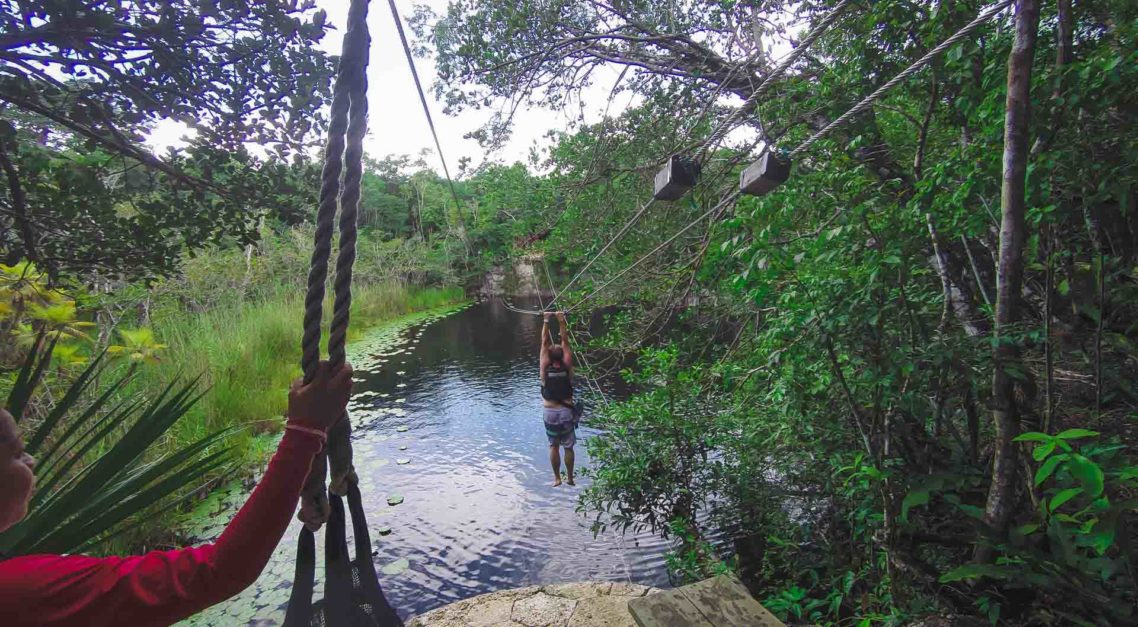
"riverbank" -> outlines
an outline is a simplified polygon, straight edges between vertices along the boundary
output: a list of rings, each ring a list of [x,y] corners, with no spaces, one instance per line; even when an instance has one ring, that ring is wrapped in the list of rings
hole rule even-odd
[[[296,533],[300,527],[292,524],[257,581],[238,595],[182,622],[182,626],[245,624],[257,621],[267,624],[281,624],[286,609],[296,555]],[[454,313],[468,305],[459,303],[440,306],[393,318],[355,333],[356,339],[347,346],[348,359],[356,366],[357,376],[383,369],[381,354],[392,358],[411,349],[419,342],[413,331]],[[178,517],[173,526],[181,542],[187,545],[214,541],[247,499],[253,483],[238,479],[217,487],[190,511]],[[390,461],[358,449],[358,469],[361,474],[361,487],[373,496],[380,487],[369,477],[368,469],[385,467]],[[356,430],[374,418],[374,410],[368,411],[369,403],[360,401],[366,395],[356,394],[348,410]],[[275,448],[279,436],[265,434],[250,439],[254,449],[270,454]],[[398,576],[406,567],[396,561],[385,565],[384,575]],[[322,556],[317,562],[317,579],[322,580],[324,566]],[[379,512],[369,511],[370,523],[380,519]],[[402,409],[390,409],[394,417],[401,417]],[[374,540],[378,543],[384,534],[380,532]],[[320,534],[317,542],[322,546],[324,537]],[[321,548],[317,555],[324,556]]]
[[[153,335],[166,346],[159,351],[160,361],[141,368],[126,393],[154,395],[175,379],[199,375],[203,396],[156,447],[156,454],[178,450],[216,430],[236,427],[226,444],[235,450],[235,466],[229,470],[240,475],[252,473],[271,454],[275,439],[262,437],[279,431],[287,404],[287,388],[300,373],[300,352],[299,339],[303,313],[303,293],[276,296],[256,302],[227,305],[200,313],[177,311],[152,318]],[[350,341],[403,319],[418,319],[423,313],[450,307],[466,300],[461,288],[417,288],[392,281],[357,287],[353,293]],[[169,521],[164,515],[148,520],[128,535],[113,541],[114,548],[136,549],[170,540]]]

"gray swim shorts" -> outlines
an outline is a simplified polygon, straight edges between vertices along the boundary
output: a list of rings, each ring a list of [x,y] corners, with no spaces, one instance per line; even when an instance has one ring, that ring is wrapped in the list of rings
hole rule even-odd
[[[575,445],[575,432],[576,424],[572,410],[563,407],[551,408],[546,407],[543,411],[543,418],[546,432],[550,446],[559,446],[571,448]]]

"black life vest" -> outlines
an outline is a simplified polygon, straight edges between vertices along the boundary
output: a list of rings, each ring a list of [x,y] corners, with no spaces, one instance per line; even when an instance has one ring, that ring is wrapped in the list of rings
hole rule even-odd
[[[552,401],[568,401],[573,395],[572,376],[561,361],[551,361],[546,368],[542,383],[542,395],[544,399]]]

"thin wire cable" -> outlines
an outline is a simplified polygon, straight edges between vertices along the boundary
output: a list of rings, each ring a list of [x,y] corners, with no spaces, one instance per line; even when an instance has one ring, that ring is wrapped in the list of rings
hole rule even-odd
[[[738,109],[733,112],[723,123],[718,126],[704,143],[701,149],[701,156],[706,155],[713,144],[718,144],[736,122],[750,111],[761,97],[773,86],[775,81],[809,49],[811,45],[825,33],[837,20],[852,0],[843,0],[820,22],[811,30],[803,40],[763,81]]]
[[[600,251],[589,260],[586,264],[569,282],[561,291],[556,293],[553,299],[550,303],[550,307],[559,300],[592,265],[598,258],[602,255],[632,227],[637,222],[641,215],[655,203],[657,198],[653,197],[639,209],[625,225],[604,245]]]
[[[731,114],[712,134],[702,145],[701,157],[705,155],[711,144],[716,143],[729,131],[729,127],[753,107],[757,100],[765,94],[779,77],[802,55],[806,52],[813,43],[824,34],[853,0],[842,0],[822,21],[811,30],[798,47],[787,56],[763,81],[738,109]],[[622,237],[638,220],[643,213],[656,201],[652,197],[627,223],[569,282],[560,292],[556,292],[551,305],[561,298],[607,249]]]
[[[713,207],[666,240],[651,251],[641,257],[632,264],[594,290],[571,307],[566,310],[567,314],[595,296],[611,284],[666,247],[682,235],[701,222],[719,211],[728,204],[735,201],[741,194],[740,190],[735,190]]]
[[[387,0],[405,53],[405,54],[427,121],[437,149],[444,173],[447,179],[451,193],[457,208],[461,209],[461,204],[442,149],[424,91],[422,87],[413,57],[402,23],[401,19],[394,0]]]
[[[598,381],[593,380],[586,374],[582,375],[590,387],[602,400],[606,406],[611,404],[601,388]],[[554,285],[547,265],[543,256],[541,261],[545,276],[548,284],[552,292],[556,293],[556,289]],[[585,353],[583,349],[574,354],[579,355],[584,366],[587,372],[591,372],[592,368],[588,362]],[[578,342],[570,327],[567,324],[567,329],[571,342],[579,347],[583,347],[582,343]],[[541,301],[539,289],[539,304]]]
[[[531,315],[536,315],[540,316],[544,315],[545,311],[540,311],[528,310],[522,309],[515,307],[503,298],[500,299],[505,308],[516,313]]]
[[[854,116],[868,108],[872,103],[914,73],[922,68],[945,51],[969,35],[986,22],[997,15],[1012,3],[1012,0],[1005,0],[983,13],[932,50],[927,53],[895,77],[880,87],[848,111],[806,140],[789,154],[791,158],[796,157],[834,129],[845,123]]]
[[[808,139],[790,153],[791,158],[797,156],[831,131],[866,109],[873,102],[971,33],[1011,4],[1013,0],[1004,0],[979,16],[842,115]],[[733,118],[740,115],[759,98],[780,74],[787,68],[836,21],[851,0],[843,0],[807,37],[799,47],[780,64],[721,128],[725,128]],[[735,191],[705,214],[609,280],[566,310],[571,311],[593,297],[599,292],[650,257],[725,204],[738,198],[741,192]],[[555,297],[555,301],[568,290],[592,263],[631,227],[639,217],[652,203],[653,199],[634,215],[632,220],[574,277],[562,292]],[[715,132],[708,143],[715,139]]]

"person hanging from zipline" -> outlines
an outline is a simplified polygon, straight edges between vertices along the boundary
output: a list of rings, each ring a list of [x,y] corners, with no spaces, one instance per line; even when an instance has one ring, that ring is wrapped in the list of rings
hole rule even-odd
[[[580,414],[579,405],[574,402],[573,383],[573,354],[568,341],[566,317],[563,312],[545,314],[542,329],[540,365],[541,392],[543,399],[543,419],[550,449],[550,461],[554,475],[553,488],[562,484],[560,448],[564,448],[566,479],[569,485],[575,485],[574,474],[574,447],[576,440],[576,429]],[[558,320],[560,345],[553,345],[550,322],[555,314]]]
[[[314,458],[325,446],[327,430],[344,415],[352,386],[352,368],[347,364],[334,368],[322,360],[311,383],[295,382],[289,393],[286,429],[266,472],[242,508],[214,543],[174,550],[154,551],[138,556],[93,557],[82,555],[23,555],[0,560],[0,622],[6,627],[41,625],[64,626],[98,626],[103,625],[166,626],[240,593],[255,581],[267,563],[291,519]],[[34,486],[34,460],[26,453],[16,422],[7,411],[0,410],[0,533],[18,523],[26,514]]]

